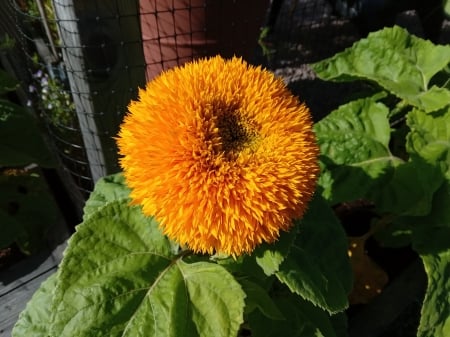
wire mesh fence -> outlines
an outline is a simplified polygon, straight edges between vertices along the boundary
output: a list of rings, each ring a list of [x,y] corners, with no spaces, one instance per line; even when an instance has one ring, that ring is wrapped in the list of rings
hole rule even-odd
[[[61,163],[78,190],[76,194],[77,198],[86,198],[93,186],[85,146],[81,136],[81,129],[74,109],[71,89],[66,74],[64,64],[60,58],[60,50],[58,34],[56,28],[56,21],[41,15],[35,2],[15,1],[9,1],[6,8],[11,15],[15,30],[14,38],[22,53],[22,59],[15,60],[22,69],[27,69],[29,73],[20,75],[19,79],[27,84],[25,88],[29,95],[28,105],[32,106],[44,120],[53,144]]]
[[[162,71],[196,58],[218,54],[225,57],[242,56],[251,63],[262,64],[284,78],[293,91],[306,101],[319,118],[340,101],[352,88],[337,85],[330,87],[316,79],[308,65],[344,49],[365,34],[358,23],[355,4],[362,1],[316,0],[143,0],[138,1],[102,0],[8,0],[6,5],[13,16],[15,35],[18,39],[29,74],[23,75],[35,97],[35,106],[45,118],[49,132],[64,166],[85,198],[101,176],[119,171],[117,153],[114,138],[130,100],[137,98],[137,90]],[[423,20],[417,18],[417,9],[402,18],[398,16],[411,6],[394,8],[396,22],[403,20],[412,32],[423,36]],[[447,25],[445,20],[439,38],[439,42],[448,42]]]

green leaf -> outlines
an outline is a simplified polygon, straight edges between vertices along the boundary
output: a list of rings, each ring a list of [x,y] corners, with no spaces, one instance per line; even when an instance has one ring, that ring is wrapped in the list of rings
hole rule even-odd
[[[243,318],[244,294],[238,282],[222,267],[216,264],[207,262],[185,263],[183,259],[187,252],[176,255],[172,253],[170,241],[160,232],[156,220],[144,216],[139,207],[129,207],[126,199],[110,202],[94,213],[78,227],[76,232],[70,240],[62,262],[52,308],[53,312],[51,330],[52,335],[61,337],[68,336],[88,337],[99,336],[156,336],[160,337],[179,336],[205,336],[235,337]]]
[[[320,182],[327,198],[332,204],[362,197],[372,200],[376,205],[379,212],[392,212],[399,215],[424,215],[429,212],[433,195],[443,181],[443,175],[438,167],[446,165],[441,158],[449,155],[449,142],[447,133],[448,113],[438,112],[431,114],[415,109],[408,114],[408,121],[411,131],[408,137],[407,149],[411,158],[406,163],[390,154],[388,147],[389,141],[389,126],[387,118],[387,108],[383,105],[367,99],[352,102],[339,108],[317,125],[316,130],[323,157],[322,161],[326,164]],[[371,130],[376,128],[377,134]],[[437,166],[437,160],[441,161]]]
[[[357,79],[361,79],[373,81],[409,104],[417,107],[427,112],[438,110],[448,105],[450,101],[450,90],[433,86],[429,88],[431,78],[450,63],[450,46],[437,45],[410,34],[402,28],[396,26],[372,33],[365,39],[358,41],[350,48],[329,58],[314,64],[313,68],[321,79],[339,81],[349,81]]]
[[[289,255],[283,263],[280,270],[276,275],[280,281],[288,286],[291,291],[310,301],[319,307],[332,313],[338,312],[346,309],[348,305],[346,293],[339,283],[333,283],[336,278],[329,275],[324,275],[320,269],[313,262],[309,257],[307,252],[296,247],[294,247]]]
[[[417,109],[412,110],[407,117],[407,123],[410,129],[407,139],[406,148],[412,159],[411,165],[414,165],[414,176],[408,176],[404,173],[404,186],[409,183],[409,191],[405,190],[405,200],[411,199],[414,194],[419,203],[411,202],[411,206],[417,207],[421,211],[410,215],[422,215],[410,220],[413,224],[413,244],[418,251],[429,250],[431,246],[435,248],[441,246],[445,248],[450,248],[450,239],[445,235],[438,235],[434,240],[430,240],[430,236],[441,232],[442,226],[450,225],[450,217],[448,209],[450,190],[449,186],[450,172],[450,108],[442,110],[429,114]]]
[[[256,262],[262,269],[267,276],[273,275],[278,271],[281,264],[289,252],[297,234],[298,229],[295,225],[289,232],[282,232],[279,239],[275,243],[271,244],[267,244],[265,243],[259,246],[252,255],[252,257],[255,257]]]
[[[276,305],[266,290],[256,283],[246,279],[240,280],[242,288],[246,295],[246,304],[245,309],[246,313],[250,313],[257,308],[265,316],[270,319],[275,320],[285,320],[285,318]]]
[[[375,203],[378,211],[381,213],[393,213],[397,215],[420,216],[427,215],[430,211],[432,206],[433,196],[442,183],[444,178],[439,166],[429,164],[420,157],[416,155],[412,155],[409,161],[395,167],[388,181],[386,178],[385,183],[367,192],[367,197]]]
[[[51,306],[54,289],[57,283],[57,273],[53,274],[43,282],[27,304],[26,308],[21,313],[12,331],[12,337],[27,337],[31,336],[36,337],[48,337],[49,333],[51,310]]]
[[[312,304],[298,297],[286,296],[274,297],[274,302],[281,311],[286,320],[270,320],[258,311],[253,311],[249,317],[249,322],[252,333],[251,337],[277,337],[281,336],[298,337],[336,337],[330,318],[325,311],[313,306]]]
[[[406,146],[409,153],[418,155],[431,165],[438,166],[441,170],[443,175],[448,179],[450,178],[450,107],[432,114],[427,114],[421,110],[415,109],[408,114],[407,119],[407,123],[411,130],[407,138],[407,142]]]
[[[392,169],[402,161],[398,158],[392,155],[389,150],[390,128],[387,116],[389,111],[385,105],[368,98],[353,101],[340,107],[315,125],[315,130],[321,151],[321,158],[324,169],[322,176],[319,182],[324,191],[328,191],[326,196],[332,204],[344,201],[357,199],[363,196],[385,177],[392,173]]]
[[[295,243],[286,259],[282,263],[279,270],[276,274],[279,280],[287,285],[289,289],[315,305],[331,313],[335,313],[344,310],[349,306],[347,297],[352,287],[352,271],[347,253],[348,245],[346,236],[341,225],[326,202],[317,195],[310,204],[309,209],[300,225],[300,231]]]
[[[0,248],[7,246],[15,241],[23,252],[29,254],[36,252],[45,244],[48,229],[55,224],[58,214],[58,210],[56,205],[41,177],[36,175],[21,175],[17,176],[7,175],[2,175],[0,179],[0,220]]]
[[[2,140],[0,143],[0,166],[23,166],[34,162],[42,167],[55,167],[55,159],[49,151],[42,137],[41,131],[39,129],[36,121],[29,112],[21,107],[6,100],[0,99],[0,139]]]
[[[320,181],[323,188],[328,190],[326,196],[333,204],[343,201],[352,200],[363,197],[374,201],[379,212],[392,212],[403,215],[423,215],[428,213],[430,208],[433,194],[442,182],[442,175],[437,167],[429,164],[417,156],[413,155],[408,163],[404,163],[398,158],[391,155],[388,148],[389,136],[389,126],[385,106],[367,99],[353,102],[341,107],[318,124],[316,128],[323,155],[323,162],[328,162]],[[372,132],[371,128],[377,129],[378,135]],[[348,142],[345,137],[352,137]],[[377,113],[381,119],[376,120]],[[415,184],[410,183],[415,180]]]
[[[418,330],[417,337],[446,337],[450,336],[450,248],[435,254],[421,255],[428,278],[428,284],[426,294],[422,308],[420,324]],[[450,235],[450,231],[447,231],[446,236]]]
[[[102,207],[107,203],[112,201],[123,200],[129,200],[129,194],[130,190],[125,183],[124,177],[122,173],[119,173],[111,175],[99,179],[95,185],[94,189],[91,193],[84,207],[84,211],[83,220],[85,220],[95,212]]]
[[[372,153],[387,153],[390,137],[390,128],[388,118],[389,109],[384,104],[375,101],[370,98],[365,98],[356,100],[341,106],[317,123],[314,127],[322,152],[339,164],[345,164],[359,162],[364,159],[372,157]],[[355,150],[359,148],[361,153],[355,153],[347,154],[348,150]]]
[[[412,235],[414,249],[419,253],[425,255],[436,255],[443,251],[450,249],[450,213],[447,206],[450,204],[450,180],[446,180],[435,194],[433,198],[433,202],[431,212],[426,216],[414,218],[416,219],[411,219],[413,232]]]
[[[420,255],[423,261],[428,280],[427,289],[422,309],[421,319],[418,331],[418,337],[445,337],[450,335],[450,221],[450,213],[448,209],[450,202],[450,180],[446,180],[435,194],[432,209],[429,215],[422,217],[416,217],[413,228],[413,247]]]
[[[184,291],[188,293],[188,300],[190,300],[189,308],[192,313],[192,318],[197,328],[197,332],[190,335],[205,337],[211,336],[226,337],[235,337],[241,324],[243,323],[243,315],[245,294],[237,281],[222,267],[216,264],[204,262],[199,262],[191,264],[187,264],[178,259],[177,264],[182,274],[183,278],[180,282]],[[171,320],[167,322],[166,329],[176,323],[183,322],[184,315],[180,315],[176,320]],[[181,328],[178,334],[173,334],[173,336],[190,336]],[[162,334],[157,334],[154,336],[165,336]],[[175,307],[178,307],[179,303],[175,303]],[[167,292],[162,296],[167,297]]]

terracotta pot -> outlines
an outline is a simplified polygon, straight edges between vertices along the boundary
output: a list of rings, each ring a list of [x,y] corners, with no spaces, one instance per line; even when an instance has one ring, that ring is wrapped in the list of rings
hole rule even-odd
[[[219,54],[224,57],[241,56],[248,61],[251,61],[256,47],[260,28],[263,23],[269,0],[140,0],[140,17],[146,66],[147,81],[156,76],[162,71],[199,57],[211,56]]]

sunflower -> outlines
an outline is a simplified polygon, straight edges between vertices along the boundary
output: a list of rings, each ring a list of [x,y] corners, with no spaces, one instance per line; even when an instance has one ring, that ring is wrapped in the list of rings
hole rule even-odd
[[[139,99],[130,103],[117,139],[124,174],[131,191],[132,203],[141,205],[144,214],[156,217],[164,233],[173,240],[197,253],[218,253],[236,256],[251,252],[262,242],[274,242],[282,231],[288,231],[293,225],[292,220],[302,217],[315,189],[318,172],[318,148],[312,129],[312,119],[308,108],[292,95],[281,80],[262,68],[249,65],[239,57],[227,60],[217,56],[192,62],[165,72],[147,84],[145,89],[139,89]]]

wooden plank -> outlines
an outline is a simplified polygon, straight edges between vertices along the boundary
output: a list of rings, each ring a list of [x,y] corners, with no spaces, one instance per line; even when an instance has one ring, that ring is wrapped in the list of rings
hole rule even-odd
[[[53,251],[49,249],[45,250],[18,263],[6,270],[0,272],[0,337],[9,337],[12,329],[20,313],[25,307],[27,303],[43,281],[56,271],[58,265],[62,258],[63,252],[66,246],[66,242],[55,248]]]
[[[0,297],[0,337],[11,337],[11,332],[19,316],[20,312],[24,310],[28,301],[30,300],[35,291],[39,288],[40,284],[56,271],[56,266],[38,275],[34,278],[29,280],[13,291]]]
[[[62,258],[62,253],[66,246],[66,242],[56,247],[52,252],[49,248],[37,254],[29,257],[21,261],[7,269],[0,272],[0,299],[7,294],[12,292],[16,289],[37,277],[42,273],[53,268],[58,265]]]

